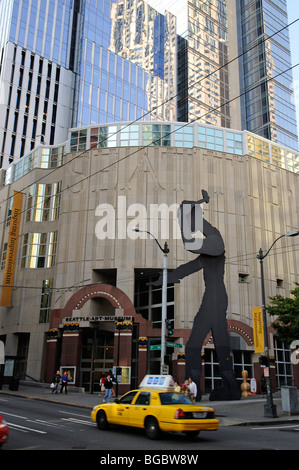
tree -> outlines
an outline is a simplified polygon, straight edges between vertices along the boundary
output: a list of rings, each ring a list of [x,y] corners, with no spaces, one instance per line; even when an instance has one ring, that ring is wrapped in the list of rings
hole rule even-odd
[[[296,287],[290,292],[292,297],[284,297],[280,295],[269,297],[271,304],[267,306],[267,310],[270,316],[277,316],[275,323],[272,323],[272,327],[276,330],[276,335],[278,339],[288,345],[289,345],[295,340],[299,340],[299,284],[295,283]]]

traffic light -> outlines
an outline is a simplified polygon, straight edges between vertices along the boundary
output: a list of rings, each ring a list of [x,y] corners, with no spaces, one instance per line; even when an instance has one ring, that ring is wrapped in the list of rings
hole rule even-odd
[[[170,319],[166,320],[167,336],[169,336],[173,335],[174,331],[173,333],[172,320],[168,320]]]
[[[259,359],[259,363],[260,365],[268,367],[269,365],[269,361],[267,357],[265,356],[260,356]]]

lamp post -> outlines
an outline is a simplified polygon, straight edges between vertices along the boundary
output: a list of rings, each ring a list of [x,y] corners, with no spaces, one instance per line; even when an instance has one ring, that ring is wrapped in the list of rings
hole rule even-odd
[[[138,227],[134,227],[132,231],[139,232],[144,232],[149,234],[156,242],[160,249],[163,253],[163,271],[162,294],[162,314],[161,323],[162,321],[161,330],[161,358],[160,373],[163,374],[165,362],[166,346],[166,330],[167,308],[167,274],[168,260],[167,256],[169,252],[168,245],[166,241],[163,249],[157,239],[153,236],[151,232],[145,230]]]
[[[265,354],[268,367],[269,365],[269,348],[267,330],[266,304],[265,291],[264,280],[263,261],[270,251],[276,242],[280,239],[286,236],[291,237],[299,235],[299,230],[293,230],[278,237],[272,244],[265,254],[263,252],[261,247],[257,256],[260,261],[261,282],[262,302],[262,309],[264,332],[264,342]],[[266,377],[267,397],[267,401],[264,407],[264,416],[276,418],[277,416],[277,410],[276,406],[273,402],[273,399],[271,387],[271,383],[270,370]]]

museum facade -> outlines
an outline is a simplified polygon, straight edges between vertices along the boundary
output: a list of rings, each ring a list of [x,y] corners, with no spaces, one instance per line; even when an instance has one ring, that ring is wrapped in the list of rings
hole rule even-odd
[[[100,376],[111,370],[119,375],[119,392],[138,386],[145,373],[159,373],[161,358],[161,331],[162,287],[150,284],[162,273],[163,254],[160,248],[167,242],[168,269],[172,270],[195,257],[185,250],[178,225],[177,210],[182,201],[198,201],[204,188],[211,199],[204,206],[204,218],[219,230],[224,240],[226,261],[224,279],[228,297],[227,324],[235,374],[241,386],[243,369],[247,370],[249,379],[256,379],[258,393],[265,367],[260,364],[252,310],[261,306],[261,275],[257,255],[260,248],[266,251],[279,236],[299,227],[298,213],[299,189],[298,181],[299,163],[298,154],[246,131],[234,131],[202,124],[161,123],[125,123],[70,129],[68,141],[59,146],[40,146],[2,172],[2,186],[0,190],[1,238],[1,275],[0,339],[5,344],[5,361],[13,361],[13,373],[21,378],[50,382],[57,369],[68,370],[71,383],[88,391],[98,390]],[[186,277],[181,282],[168,285],[166,303],[169,328],[164,359],[167,370],[182,383],[185,370],[185,347],[205,289],[203,274],[199,272]],[[278,294],[288,297],[299,277],[298,238],[282,237],[264,262],[266,298]],[[273,336],[272,318],[268,317],[268,330],[270,350],[270,367],[273,389],[292,384],[299,386],[298,367],[292,359],[292,351]],[[207,336],[199,360],[203,367],[202,390],[205,394],[219,385],[221,379],[211,331]]]

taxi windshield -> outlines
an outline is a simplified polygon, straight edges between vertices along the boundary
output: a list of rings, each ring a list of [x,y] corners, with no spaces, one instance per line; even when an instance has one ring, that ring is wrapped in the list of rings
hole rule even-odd
[[[177,405],[178,404],[193,404],[193,402],[187,396],[180,393],[172,392],[164,392],[159,394],[161,403],[163,405],[169,405],[173,404]]]

